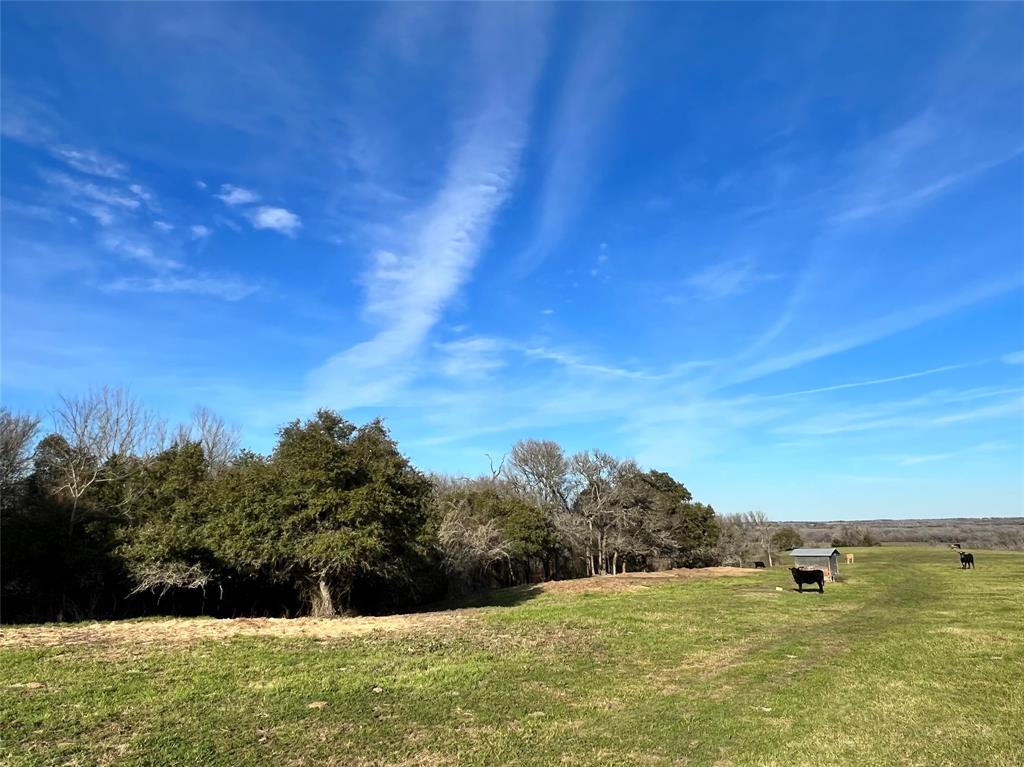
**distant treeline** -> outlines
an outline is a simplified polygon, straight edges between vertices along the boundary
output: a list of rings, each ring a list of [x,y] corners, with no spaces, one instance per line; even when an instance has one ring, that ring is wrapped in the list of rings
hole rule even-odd
[[[784,523],[796,530],[802,539],[809,543],[832,546],[834,541],[841,541],[852,529],[868,535],[873,543],[919,543],[946,546],[956,542],[967,548],[1024,550],[1024,517],[982,517],[976,518],[960,517],[960,518],[926,519],[813,522],[792,522]],[[833,545],[855,545],[849,543]]]
[[[284,425],[269,456],[239,450],[236,432],[208,410],[197,409],[190,424],[169,428],[121,389],[102,389],[77,398],[62,398],[51,413],[53,427],[45,432],[38,417],[0,410],[0,618],[7,622],[113,618],[151,614],[272,615],[378,613],[407,609],[485,588],[676,566],[752,563],[793,539],[792,530],[776,539],[777,529],[759,512],[722,518],[670,475],[594,450],[570,455],[552,441],[522,440],[485,477],[465,478],[426,475],[408,463],[380,420],[357,426],[328,409]]]

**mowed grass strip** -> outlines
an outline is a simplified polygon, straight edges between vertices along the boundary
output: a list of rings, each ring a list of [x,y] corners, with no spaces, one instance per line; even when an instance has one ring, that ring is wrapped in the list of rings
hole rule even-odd
[[[397,621],[355,632],[312,630],[311,636],[230,634],[220,639],[204,636],[210,621],[180,621],[181,642],[133,642],[131,631],[87,641],[63,627],[77,644],[32,646],[34,627],[5,629],[0,640],[0,754],[10,765],[266,765],[822,765],[1024,765],[1024,553],[977,551],[978,569],[963,572],[954,553],[942,549],[886,547],[856,550],[856,564],[840,567],[845,580],[819,593],[797,594],[784,567],[738,576],[676,580],[643,579],[586,590],[505,590],[488,596],[495,606]],[[150,621],[133,622],[142,638]]]

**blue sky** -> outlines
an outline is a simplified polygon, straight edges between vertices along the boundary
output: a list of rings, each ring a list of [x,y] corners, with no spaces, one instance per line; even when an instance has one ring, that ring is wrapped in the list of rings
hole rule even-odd
[[[246,447],[269,450],[278,424],[328,405],[358,422],[383,415],[404,451],[424,470],[476,474],[523,437],[554,438],[571,450],[598,447],[671,472],[721,512],[761,509],[776,519],[1022,514],[1024,506],[1024,102],[1024,5],[684,5],[4,4],[2,8],[2,385],[5,405],[45,413],[57,396],[120,383],[172,420],[203,403],[240,426]]]

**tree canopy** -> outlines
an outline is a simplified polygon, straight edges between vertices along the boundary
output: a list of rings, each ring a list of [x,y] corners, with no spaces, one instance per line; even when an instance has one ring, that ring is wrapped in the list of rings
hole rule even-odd
[[[283,425],[268,456],[238,450],[237,433],[207,409],[197,408],[189,423],[169,430],[123,390],[102,389],[79,398],[62,398],[54,431],[35,442],[38,419],[3,411],[0,435],[4,487],[3,548],[3,618],[39,620],[111,616],[154,612],[335,615],[357,604],[372,611],[481,588],[673,566],[696,566],[717,563],[719,525],[713,508],[695,501],[686,486],[669,475],[594,449],[570,455],[554,441],[525,440],[515,444],[500,468],[480,478],[426,477],[405,458],[380,419],[358,426],[330,409]]]

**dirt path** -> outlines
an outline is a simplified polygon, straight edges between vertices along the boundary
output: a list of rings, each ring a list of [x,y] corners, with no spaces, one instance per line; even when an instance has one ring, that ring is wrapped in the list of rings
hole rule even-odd
[[[45,647],[87,645],[116,645],[161,646],[190,644],[212,639],[225,639],[237,636],[330,639],[382,633],[432,632],[477,621],[483,607],[383,616],[326,619],[308,618],[242,618],[236,619],[178,618],[114,621],[17,627],[4,627],[0,632],[0,647]],[[755,570],[731,567],[680,569],[651,573],[633,573],[536,584],[518,589],[529,589],[532,593],[571,594],[595,591],[615,592],[642,589],[667,583],[720,577],[750,575]]]

